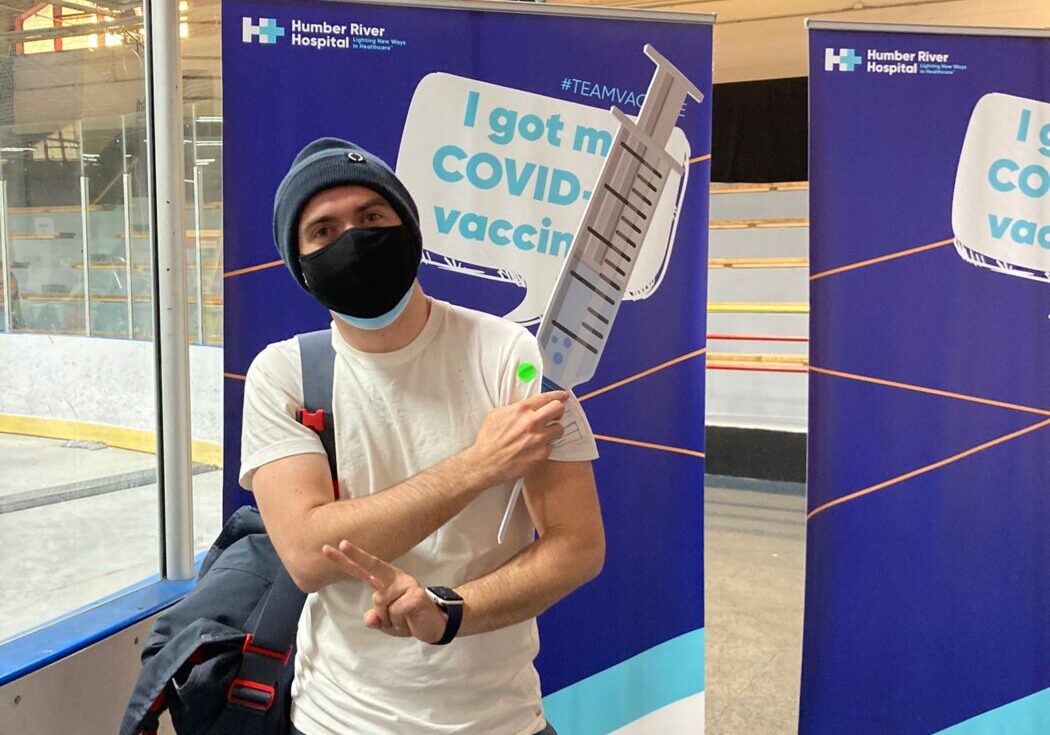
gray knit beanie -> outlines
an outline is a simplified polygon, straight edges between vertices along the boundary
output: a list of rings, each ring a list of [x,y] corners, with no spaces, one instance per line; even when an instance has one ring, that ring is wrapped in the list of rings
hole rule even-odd
[[[386,163],[367,151],[347,141],[330,136],[313,141],[300,151],[277,189],[274,199],[274,239],[281,257],[300,285],[307,290],[299,262],[298,226],[302,210],[313,196],[322,190],[346,184],[360,185],[376,191],[388,201],[421,245],[418,209],[410,194]]]

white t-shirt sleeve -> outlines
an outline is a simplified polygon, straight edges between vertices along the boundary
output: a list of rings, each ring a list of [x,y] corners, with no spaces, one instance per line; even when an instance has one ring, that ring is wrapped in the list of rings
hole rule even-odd
[[[503,406],[539,394],[542,390],[542,359],[538,343],[532,334],[523,329],[521,334],[511,343],[501,367],[500,382],[500,396]],[[599,455],[593,433],[582,407],[573,394],[570,400],[575,403],[574,408],[577,414],[580,431],[577,437],[552,449],[550,459],[557,461],[592,461],[598,459]],[[532,381],[524,381],[518,378],[518,367],[523,363],[528,363],[536,367],[537,375]]]
[[[246,376],[242,422],[241,461],[239,476],[240,486],[251,491],[254,471],[265,464],[289,456],[308,453],[326,453],[319,437],[313,430],[299,423],[296,417],[298,409],[303,406],[303,388],[297,341],[292,341],[269,345],[254,360]]]

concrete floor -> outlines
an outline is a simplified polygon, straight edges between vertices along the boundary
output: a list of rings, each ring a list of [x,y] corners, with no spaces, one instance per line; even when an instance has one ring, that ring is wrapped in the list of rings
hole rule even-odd
[[[106,478],[130,476],[156,466],[153,455],[112,448],[91,449],[67,447],[64,441],[0,434],[0,464],[5,470],[0,485],[0,546],[5,550],[0,560],[0,641],[150,577],[158,572],[159,542],[157,485],[152,483],[126,489],[105,492]],[[212,471],[194,475],[195,548],[207,548],[219,531],[221,510],[221,471]],[[54,503],[53,490],[57,487],[70,488],[84,496]],[[17,495],[26,504],[38,497],[38,505],[11,511],[2,502]]]
[[[784,735],[797,732],[803,608],[805,498],[798,492],[789,494],[772,485],[761,491],[712,487],[710,479],[705,498],[706,698],[706,735]]]
[[[9,497],[16,494],[42,491],[49,488],[102,479],[116,474],[156,468],[155,455],[112,448],[96,443],[81,443],[79,447],[67,446],[72,443],[61,440],[0,433],[0,459],[3,463],[4,476],[0,486],[0,497]]]

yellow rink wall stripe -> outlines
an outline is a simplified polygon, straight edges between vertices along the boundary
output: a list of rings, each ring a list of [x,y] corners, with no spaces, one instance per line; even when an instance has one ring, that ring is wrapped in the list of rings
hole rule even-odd
[[[782,314],[808,314],[811,306],[805,302],[708,302],[707,307],[708,313],[759,313]]]
[[[55,439],[95,441],[104,443],[112,447],[153,454],[156,452],[156,433],[148,431],[110,425],[0,413],[0,433],[15,434]],[[222,467],[222,445],[200,440],[192,440],[192,462]]]

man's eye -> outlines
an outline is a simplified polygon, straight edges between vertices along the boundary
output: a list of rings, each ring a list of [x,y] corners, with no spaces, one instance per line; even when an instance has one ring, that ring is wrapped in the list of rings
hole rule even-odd
[[[314,231],[313,235],[313,239],[322,239],[327,237],[330,233],[330,229],[326,226],[321,227]]]
[[[366,222],[373,223],[378,222],[383,220],[384,218],[382,213],[378,211],[374,211],[366,214]]]

